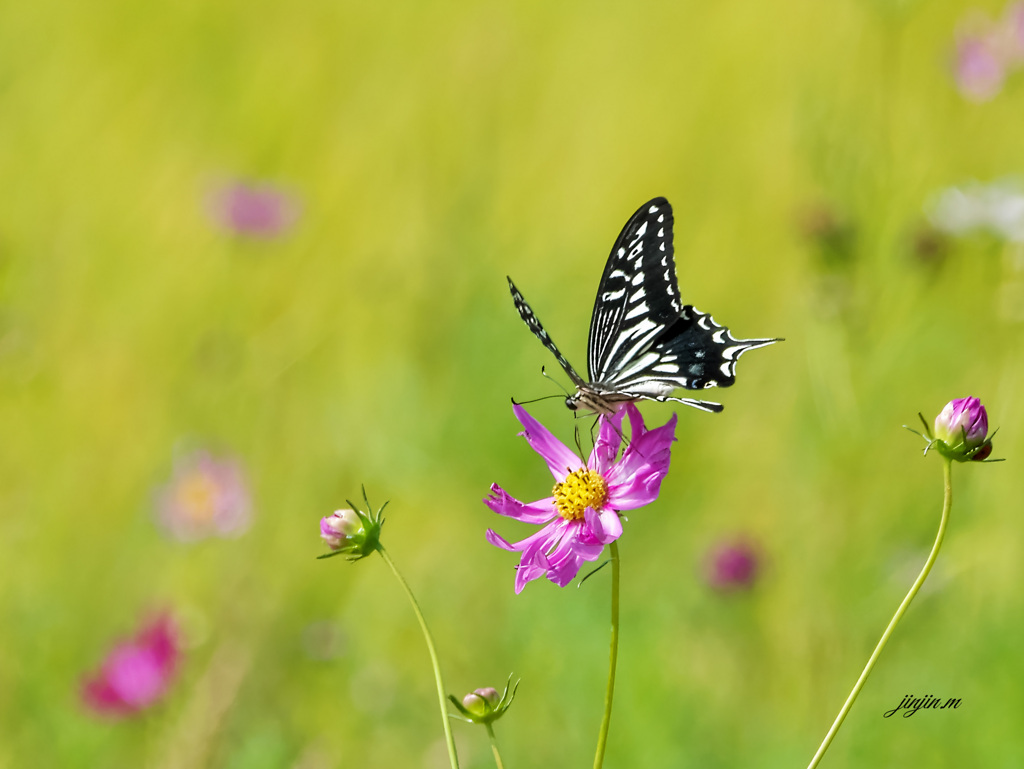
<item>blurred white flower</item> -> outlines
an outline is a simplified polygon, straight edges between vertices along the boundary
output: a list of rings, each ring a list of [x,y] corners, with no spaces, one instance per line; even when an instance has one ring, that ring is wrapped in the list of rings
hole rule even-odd
[[[1004,240],[1017,243],[1024,243],[1024,189],[1016,179],[1004,179],[986,184],[974,181],[963,185],[947,188],[936,194],[926,206],[926,216],[936,229],[957,236],[966,235],[976,231],[987,231]]]

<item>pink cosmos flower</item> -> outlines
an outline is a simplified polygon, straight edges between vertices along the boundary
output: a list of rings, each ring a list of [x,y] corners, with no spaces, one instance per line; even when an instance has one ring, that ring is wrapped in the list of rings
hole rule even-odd
[[[515,592],[520,593],[528,582],[543,576],[559,586],[565,586],[575,578],[584,561],[596,561],[606,545],[618,539],[623,530],[618,511],[636,509],[655,501],[669,467],[671,443],[675,440],[676,415],[664,426],[651,430],[646,429],[642,416],[634,404],[628,403],[612,417],[600,416],[598,437],[586,464],[518,404],[512,409],[525,430],[521,434],[546,462],[556,482],[551,496],[529,504],[518,501],[496,484],[491,485],[491,493],[484,501],[494,512],[527,523],[544,526],[540,531],[517,543],[510,543],[490,529],[485,536],[492,545],[522,554],[515,581]],[[631,439],[616,462],[622,440],[622,413],[628,414],[631,427]]]
[[[195,541],[211,536],[231,537],[241,534],[248,528],[251,516],[250,496],[241,467],[236,460],[229,458],[218,458],[205,451],[196,451],[177,462],[171,480],[158,492],[157,521],[171,536],[181,541]]]
[[[81,691],[84,704],[96,714],[118,718],[133,715],[155,703],[165,694],[177,669],[180,656],[180,640],[176,626],[167,613],[158,615],[142,627],[133,639],[117,643],[108,655],[97,672],[84,680]]]
[[[224,229],[242,235],[263,238],[271,238],[282,234],[298,219],[298,206],[292,196],[269,184],[252,184],[241,181],[234,181],[223,186],[209,198],[210,214],[214,221]]]
[[[990,101],[1001,91],[1006,75],[1006,69],[999,53],[988,38],[977,36],[964,36],[957,44],[955,59],[955,78],[958,88],[965,97],[976,102]]]

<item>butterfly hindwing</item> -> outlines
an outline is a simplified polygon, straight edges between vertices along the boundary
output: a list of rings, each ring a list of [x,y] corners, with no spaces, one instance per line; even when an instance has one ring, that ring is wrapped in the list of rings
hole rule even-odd
[[[711,316],[689,305],[683,307],[679,317],[659,336],[645,353],[616,373],[614,380],[608,384],[612,389],[641,397],[663,395],[678,387],[693,390],[730,386],[735,382],[735,362],[747,350],[773,343],[775,339],[736,340],[726,327],[717,324]],[[709,403],[701,401],[701,408],[705,408]],[[718,407],[710,410],[722,410],[718,404],[712,404]]]

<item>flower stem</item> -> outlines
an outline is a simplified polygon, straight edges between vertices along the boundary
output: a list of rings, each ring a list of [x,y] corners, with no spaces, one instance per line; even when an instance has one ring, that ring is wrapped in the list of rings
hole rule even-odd
[[[890,622],[828,733],[810,763],[808,769],[817,767],[856,699],[893,631],[926,579],[936,559],[945,535],[952,505],[951,460],[943,456],[944,470],[944,502],[938,532],[932,549],[919,575]]]
[[[388,565],[405,591],[411,603],[423,633],[431,660],[433,669],[449,756],[452,769],[459,769],[458,759],[447,708],[445,688],[442,678],[439,661],[433,641],[420,608],[409,586],[382,545],[378,543],[376,549]]]
[[[606,692],[604,712],[599,734],[594,764],[594,769],[601,769],[603,762],[611,716],[617,662],[619,627],[619,589],[620,563],[617,542],[613,541],[610,545],[610,552],[612,568],[611,587],[611,625],[609,674]]]
[[[492,725],[491,723],[485,723],[490,741],[497,768],[498,769],[505,769],[500,755]]]

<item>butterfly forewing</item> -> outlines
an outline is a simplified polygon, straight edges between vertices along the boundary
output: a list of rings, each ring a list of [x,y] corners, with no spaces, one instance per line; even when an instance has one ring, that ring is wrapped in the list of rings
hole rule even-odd
[[[673,255],[673,219],[671,207],[665,198],[658,197],[646,203],[637,210],[622,229],[611,251],[598,290],[591,322],[588,347],[588,372],[592,383],[608,382],[620,368],[650,346],[679,315],[681,308]]]

